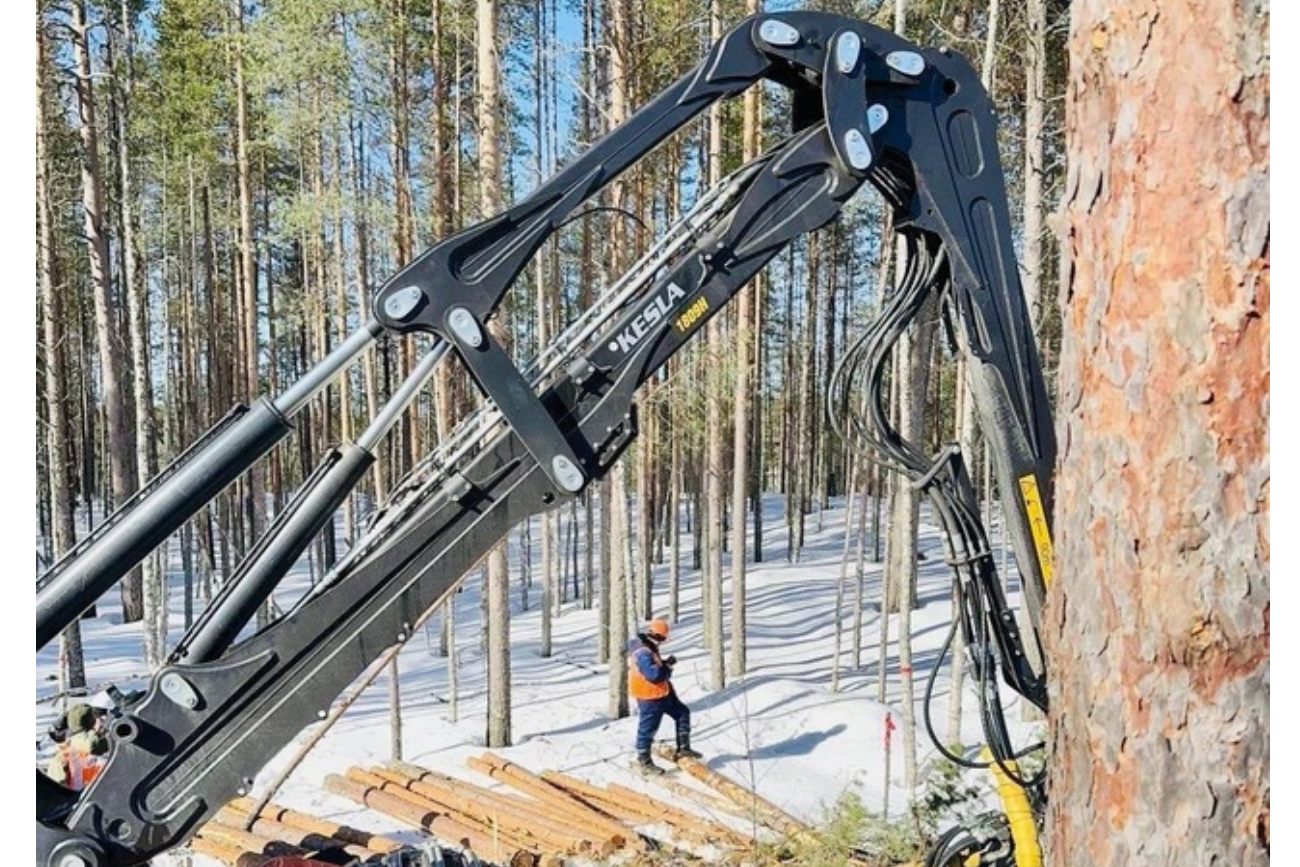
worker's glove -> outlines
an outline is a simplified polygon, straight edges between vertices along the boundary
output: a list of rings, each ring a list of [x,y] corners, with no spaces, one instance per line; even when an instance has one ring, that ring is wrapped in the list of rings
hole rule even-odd
[[[664,663],[671,668],[675,666],[677,662],[675,655],[671,655],[665,659],[664,658]]]

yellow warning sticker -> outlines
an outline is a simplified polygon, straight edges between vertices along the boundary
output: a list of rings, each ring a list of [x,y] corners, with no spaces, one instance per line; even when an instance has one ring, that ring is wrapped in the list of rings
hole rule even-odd
[[[1045,585],[1050,587],[1053,579],[1053,544],[1041,496],[1036,479],[1033,475],[1025,475],[1018,480],[1022,493],[1039,562]]]

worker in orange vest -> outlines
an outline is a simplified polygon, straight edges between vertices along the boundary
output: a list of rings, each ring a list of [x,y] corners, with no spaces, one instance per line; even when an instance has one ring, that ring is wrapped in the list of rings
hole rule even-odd
[[[676,727],[676,750],[673,758],[701,758],[702,754],[691,748],[690,710],[679,698],[671,682],[671,676],[677,660],[675,656],[662,657],[659,646],[668,639],[670,628],[666,620],[658,618],[651,621],[632,643],[628,660],[628,682],[630,695],[637,700],[639,717],[636,741],[638,767],[647,774],[663,774],[663,769],[654,764],[650,751],[653,740],[665,715],[673,719]]]
[[[100,728],[100,717],[91,705],[79,702],[67,710],[67,736],[59,743],[47,771],[52,780],[74,790],[79,791],[91,784],[101,771],[106,761],[108,743]]]

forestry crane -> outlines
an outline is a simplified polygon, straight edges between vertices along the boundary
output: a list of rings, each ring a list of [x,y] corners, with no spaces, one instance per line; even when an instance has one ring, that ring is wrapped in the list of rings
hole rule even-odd
[[[570,501],[608,472],[637,434],[636,394],[754,275],[791,242],[828,224],[866,183],[883,197],[905,250],[903,270],[881,316],[834,377],[833,421],[928,495],[945,535],[969,666],[978,681],[987,745],[983,764],[1005,781],[1002,820],[945,833],[929,859],[932,864],[1035,864],[1041,779],[1025,779],[1002,718],[996,676],[1041,710],[1048,704],[1037,646],[1041,603],[1051,572],[1052,477],[1056,453],[1051,411],[1020,284],[992,102],[968,63],[954,52],[921,48],[884,29],[831,13],[787,12],[752,16],[725,34],[698,65],[515,206],[437,243],[376,291],[369,320],[282,394],[237,407],[37,581],[37,650],[45,647],[167,537],[292,431],[291,418],[382,335],[431,334],[434,346],[358,438],[331,451],[174,650],[142,696],[112,716],[108,764],[85,790],[74,793],[36,772],[36,867],[132,867],[185,842],[226,803],[249,790],[257,773],[376,659],[457,586],[463,575],[519,522]],[[792,133],[708,192],[627,272],[528,365],[519,367],[486,325],[540,246],[615,178],[711,105],[767,80],[790,90]],[[951,346],[964,357],[982,432],[987,439],[1034,635],[1022,636],[1002,591],[967,469],[956,446],[929,457],[891,428],[882,386],[891,348],[932,293],[940,300]],[[261,605],[375,460],[375,447],[453,350],[487,399],[402,481],[345,558],[281,619],[241,639]],[[851,414],[851,390],[868,388],[865,413]]]

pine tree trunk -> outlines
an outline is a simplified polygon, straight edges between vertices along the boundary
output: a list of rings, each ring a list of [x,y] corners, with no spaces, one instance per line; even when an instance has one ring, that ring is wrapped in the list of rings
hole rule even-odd
[[[607,615],[608,713],[612,719],[621,719],[629,714],[626,650],[629,639],[629,580],[626,551],[629,531],[625,465],[621,459],[610,470],[602,496],[602,510],[607,520],[608,532],[603,535],[602,568],[608,569],[605,605]],[[616,129],[629,115],[630,15],[628,0],[610,0],[610,41],[609,60],[610,94],[609,125]],[[610,226],[610,272],[620,275],[630,258],[625,220],[615,219]],[[610,207],[618,209],[628,206],[627,181],[622,177],[614,182],[610,192]]]
[[[500,70],[497,49],[497,0],[476,0],[476,59],[479,137],[480,199],[482,217],[491,218],[501,210],[500,179],[502,175],[498,145],[500,132],[499,79]],[[492,549],[488,559],[488,677],[489,681],[487,742],[489,747],[502,747],[511,743],[509,567],[505,540]],[[504,307],[491,324],[497,339],[507,346]]]
[[[55,562],[74,546],[76,540],[74,494],[71,467],[69,414],[67,410],[68,380],[65,351],[63,302],[55,287],[56,251],[49,165],[47,159],[47,71],[44,21],[38,14],[36,40],[37,123],[36,154],[36,198],[37,210],[38,274],[42,307],[41,331],[45,358],[43,387],[47,415],[45,432],[48,467],[47,480],[50,498],[51,562]],[[79,619],[75,619],[61,632],[59,652],[59,690],[64,693],[85,688],[86,682]]]
[[[792,412],[791,461],[792,498],[788,517],[790,529],[792,562],[800,562],[804,545],[807,513],[812,482],[811,478],[816,452],[812,427],[814,398],[816,327],[826,239],[824,235],[814,235],[808,238],[807,251],[808,263],[805,281],[805,300],[797,355],[799,360],[797,366],[788,369],[797,370],[797,400]]]
[[[240,276],[242,293],[239,306],[242,312],[238,320],[243,333],[243,358],[239,366],[243,373],[242,389],[246,392],[246,400],[252,401],[260,393],[258,291],[257,265],[253,221],[252,165],[249,150],[249,98],[245,72],[245,17],[244,0],[233,0],[236,10],[236,43],[234,53],[234,69],[236,124],[236,163],[238,179]],[[250,540],[259,539],[266,526],[265,467],[260,461],[250,469],[247,475],[249,504]]]
[[[331,145],[328,152],[329,194],[335,203],[329,218],[331,225],[330,237],[333,292],[331,326],[341,342],[349,333],[349,303],[346,248],[344,241],[343,190],[343,131],[337,123],[331,130]],[[352,442],[355,437],[352,398],[352,376],[350,371],[338,379],[338,442]],[[357,533],[356,497],[352,491],[342,503],[344,543],[349,546],[354,542]]]
[[[626,559],[623,552],[627,531],[626,485],[624,479],[624,467],[621,460],[610,470],[609,477],[610,500],[604,504],[611,517],[611,539],[613,543],[610,560],[608,601],[606,605],[608,612],[609,653],[608,658],[608,714],[611,719],[622,719],[630,714],[627,680],[627,648],[629,641],[628,577],[625,568]],[[623,0],[613,0],[617,4]]]
[[[102,398],[108,423],[106,444],[114,504],[119,506],[134,493],[138,485],[128,396],[120,382],[124,368],[121,330],[113,299],[108,243],[104,228],[103,198],[97,125],[85,0],[73,0],[71,29],[76,70],[76,94],[82,150],[81,171],[84,226],[94,301],[96,338],[99,350]],[[130,572],[121,585],[124,622],[138,622],[143,616],[142,572],[138,567]]]
[[[557,599],[555,559],[558,545],[557,514],[553,511],[546,511],[540,517],[542,587],[540,606],[540,624],[539,653],[544,659],[552,656],[552,620]],[[533,98],[535,114],[534,130],[537,142],[534,165],[540,185],[549,172],[544,159],[545,141],[548,130],[545,120],[547,105],[543,87],[544,73],[544,4],[536,3],[533,8],[534,63]],[[534,257],[535,322],[538,358],[547,349],[551,338],[551,310],[553,289],[559,289],[548,285],[547,260],[541,250]]]
[[[128,4],[123,0],[119,8],[122,29],[122,53],[114,52],[113,75],[115,81],[118,171],[121,244],[130,340],[137,479],[152,479],[158,466],[153,413],[153,391],[151,377],[149,300],[145,285],[138,237],[137,196],[135,189],[131,142],[130,115],[135,75],[132,15]],[[141,565],[145,659],[151,671],[165,663],[168,621],[165,544],[161,551],[146,556]]]
[[[488,681],[486,745],[494,748],[508,746],[512,743],[511,724],[510,660],[509,568],[505,544],[493,548],[488,558],[487,593]]]
[[[756,337],[752,329],[754,298],[761,290],[761,276],[740,292],[736,316],[736,343],[735,405],[733,431],[731,580],[731,637],[730,674],[732,678],[742,677],[747,671],[746,617],[747,613],[746,582],[746,512],[749,502],[751,479],[749,468],[751,425],[752,376],[754,371],[753,348]],[[747,163],[758,154],[760,125],[759,110],[760,88],[752,87],[744,94],[742,125],[742,162]],[[746,0],[746,15],[756,15],[761,7],[759,0]]]
[[[710,660],[711,687],[715,692],[725,689],[726,670],[722,575],[724,520],[724,404],[720,379],[716,373],[722,368],[725,340],[723,330],[725,317],[715,316],[707,324],[708,391],[706,398],[706,423],[704,480],[705,511],[700,529],[704,546],[703,609],[705,620],[705,638]],[[710,189],[719,186],[723,176],[723,131],[721,106],[716,104],[710,108],[708,119],[708,178]],[[721,35],[721,0],[710,0],[710,28],[711,44],[716,44]]]
[[[456,598],[459,591],[453,591],[446,598],[444,604],[444,617],[442,633],[445,637],[448,679],[448,721],[454,723],[458,721],[459,715],[459,657],[457,643],[455,639],[456,622],[455,611]]]
[[[1026,0],[1027,47],[1026,68],[1023,217],[1023,239],[1022,270],[1025,299],[1037,332],[1042,313],[1041,289],[1043,266],[1043,239],[1045,207],[1043,190],[1044,175],[1047,48],[1046,37],[1046,0]]]
[[[395,654],[388,666],[389,674],[388,688],[389,706],[390,751],[390,758],[394,760],[403,760],[402,696],[400,670],[400,655]]]
[[[1178,864],[1188,860],[1251,867],[1270,864],[1270,111],[1269,19],[1266,5],[1223,2],[1153,5],[1144,11],[1086,0],[1073,4],[1066,123],[1069,159],[1065,242],[1071,258],[1063,288],[1055,581],[1049,589],[1045,629],[1052,682],[1048,864]]]

